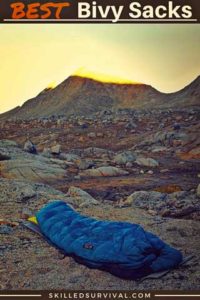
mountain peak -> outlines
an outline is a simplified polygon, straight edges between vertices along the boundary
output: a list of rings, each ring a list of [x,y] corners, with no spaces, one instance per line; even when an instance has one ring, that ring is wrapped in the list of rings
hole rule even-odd
[[[48,117],[52,115],[61,115],[70,116],[71,114],[82,115],[90,115],[102,110],[117,109],[121,108],[144,109],[183,107],[199,105],[200,95],[200,75],[189,85],[180,91],[172,94],[165,94],[158,91],[151,86],[139,83],[123,83],[105,82],[92,78],[85,77],[77,75],[73,75],[54,88],[48,87],[41,92],[38,96],[25,102],[21,107],[3,114],[0,118],[16,118],[23,119],[43,117]]]
[[[104,81],[102,81],[104,80],[99,78],[95,78],[84,76],[76,75],[72,75],[68,77],[64,82],[68,82],[85,83],[89,83],[111,85],[145,85],[145,84],[137,82],[133,82],[126,80],[118,82],[110,79],[110,82],[108,79]]]
[[[89,79],[93,79],[92,80],[104,83],[123,84],[141,84],[140,82],[136,82],[130,79],[114,74],[109,74],[97,72],[83,68],[78,69],[73,75],[76,76]]]

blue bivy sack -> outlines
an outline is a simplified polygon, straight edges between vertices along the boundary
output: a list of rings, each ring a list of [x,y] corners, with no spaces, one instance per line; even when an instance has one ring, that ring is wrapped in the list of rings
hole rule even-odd
[[[107,271],[119,277],[130,279],[136,279],[153,273],[171,269],[179,265],[182,260],[182,253],[168,245],[155,235],[146,231],[139,225],[126,222],[102,221],[89,217],[83,216],[77,212],[63,201],[56,201],[48,204],[37,213],[36,217],[41,231],[54,245],[63,250],[65,254],[73,257],[76,261],[85,265],[91,268],[96,268]]]

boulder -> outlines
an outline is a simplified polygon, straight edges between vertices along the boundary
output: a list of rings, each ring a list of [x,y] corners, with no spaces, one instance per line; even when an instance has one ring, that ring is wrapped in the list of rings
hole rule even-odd
[[[103,132],[99,132],[95,135],[99,138],[103,138],[104,137],[104,133]]]
[[[61,145],[57,144],[51,147],[51,153],[54,154],[59,155],[61,152]]]
[[[158,167],[159,165],[159,163],[155,160],[151,158],[139,157],[136,159],[136,163],[141,166],[150,167]]]
[[[15,142],[14,144],[10,143],[4,143],[5,146],[0,149],[7,153],[10,158],[9,160],[0,160],[1,177],[5,178],[14,179],[21,179],[27,181],[41,182],[61,179],[65,178],[66,174],[66,167],[65,163],[61,160],[56,160],[51,158],[47,158],[41,155],[34,155],[31,153],[24,151],[18,147],[17,148]],[[8,148],[5,145],[9,144]]]
[[[90,169],[86,170],[79,174],[83,177],[104,177],[121,176],[127,175],[130,173],[127,171],[123,170],[120,168],[109,166],[103,166],[105,167],[101,167],[94,169]]]
[[[85,170],[90,168],[94,166],[95,165],[93,161],[86,159],[85,160],[81,159],[76,161],[76,165],[78,166],[79,170]]]
[[[171,145],[172,141],[178,139],[183,140],[187,140],[188,137],[187,136],[185,133],[183,133],[176,131],[172,130],[174,131],[159,131],[155,133],[157,134],[152,134],[146,137],[144,141],[141,142],[140,146],[144,146],[156,144],[166,146]]]
[[[49,158],[53,157],[52,152],[51,154],[51,149],[50,148],[46,148],[46,146],[43,150],[42,155],[45,157]]]
[[[130,195],[125,201],[121,201],[119,205],[120,207],[133,206],[144,209],[149,212],[153,211],[155,215],[155,213],[163,217],[169,217],[174,218],[187,216],[191,214],[199,211],[199,201],[198,197],[191,192],[183,191],[175,192],[170,194],[153,191],[137,191]]]
[[[86,156],[93,157],[95,156],[96,157],[102,157],[103,155],[112,156],[114,155],[114,152],[106,149],[95,147],[89,147],[85,149],[81,152]]]
[[[68,191],[67,196],[68,196],[75,199],[73,202],[74,202],[80,207],[84,206],[97,205],[100,203],[96,200],[89,194],[85,191],[77,187],[71,186]]]
[[[37,154],[37,150],[35,145],[29,140],[25,142],[24,147],[24,151],[25,151],[32,154]]]
[[[20,201],[25,201],[33,198],[37,195],[36,192],[31,186],[27,185],[28,186],[25,186],[21,188],[20,189],[20,196],[19,194]]]
[[[7,160],[9,160],[11,158],[9,154],[5,151],[0,149],[0,161]]]
[[[15,159],[0,161],[0,165],[1,175],[3,178],[28,180],[36,182],[43,182],[49,180],[56,180],[61,179],[65,177],[66,173],[65,169],[59,164],[58,164],[54,161],[50,161],[50,160],[41,156],[34,156],[32,157],[37,157],[37,159],[32,158],[24,158],[22,157]]]
[[[87,123],[78,122],[80,123],[78,124],[81,128],[82,129],[87,129],[89,126],[89,124]]]
[[[159,192],[151,191],[137,191],[135,192],[129,196],[127,198],[123,203],[124,205],[129,206],[133,205],[133,204],[142,208],[146,207],[147,204],[151,202],[156,202],[163,198],[163,194]]]
[[[96,133],[94,132],[90,132],[90,134],[89,132],[87,136],[92,139],[96,138]]]
[[[28,208],[26,207],[25,206],[22,210],[21,214],[21,218],[27,220],[28,218],[33,216],[34,214],[34,212]]]
[[[81,160],[80,156],[79,156],[75,154],[67,153],[61,153],[59,157],[59,158],[67,161],[68,162],[72,162],[74,163]]]
[[[136,156],[133,152],[129,151],[126,151],[118,154],[114,157],[114,161],[115,163],[120,165],[121,164],[125,164],[129,162],[131,162],[131,163],[135,161],[136,160]]]
[[[150,150],[154,153],[161,152],[165,152],[169,150],[167,147],[163,146],[158,146],[156,147],[157,146],[154,147]]]

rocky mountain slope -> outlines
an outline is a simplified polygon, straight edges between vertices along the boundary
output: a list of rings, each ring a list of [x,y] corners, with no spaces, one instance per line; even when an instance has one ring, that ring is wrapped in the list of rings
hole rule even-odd
[[[149,85],[141,84],[128,84],[106,83],[96,81],[92,79],[75,76],[71,76],[63,82],[53,89],[47,88],[34,98],[27,101],[20,107],[18,107],[1,115],[0,114],[0,119],[4,119],[13,118],[22,119],[44,117],[63,115],[68,116],[73,114],[80,115],[86,115],[95,113],[102,110],[111,109],[113,110],[121,108],[147,109],[151,109],[155,107],[166,108],[179,106],[180,107],[200,105],[200,76],[189,85],[177,93],[165,94],[158,91]]]

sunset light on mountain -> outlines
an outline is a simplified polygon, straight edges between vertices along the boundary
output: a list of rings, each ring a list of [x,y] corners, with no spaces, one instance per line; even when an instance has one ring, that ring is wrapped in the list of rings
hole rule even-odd
[[[139,84],[139,82],[134,81],[130,79],[123,78],[119,76],[111,75],[113,74],[100,73],[90,70],[89,70],[85,68],[80,68],[71,75],[78,76],[92,79],[102,82],[112,83],[125,84]]]

